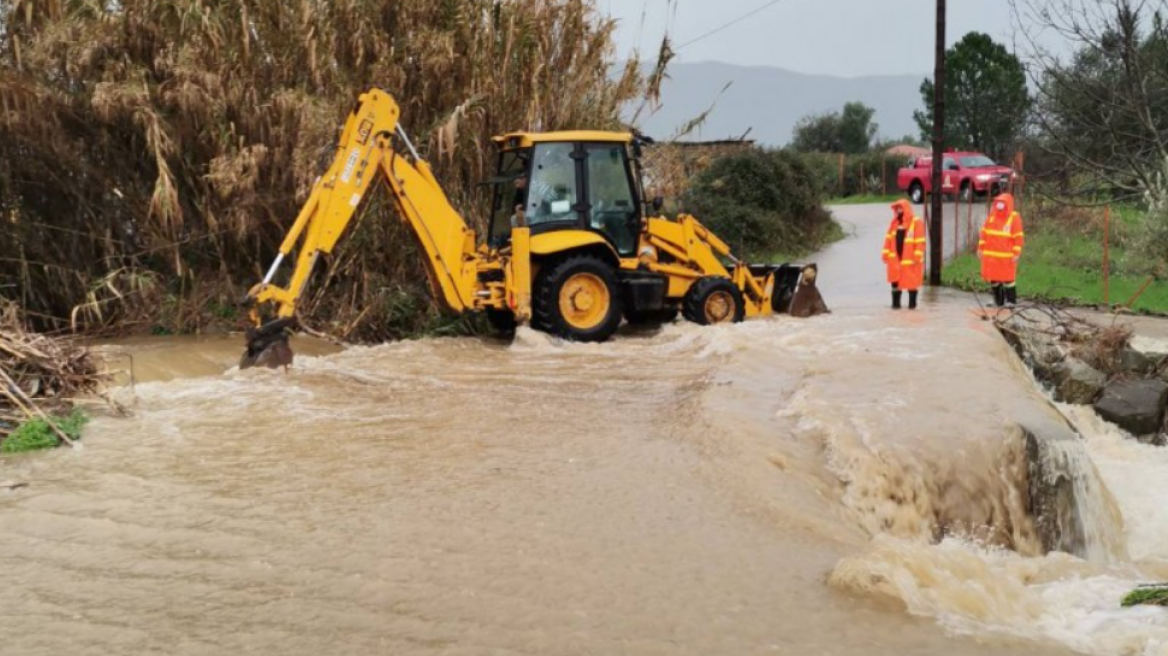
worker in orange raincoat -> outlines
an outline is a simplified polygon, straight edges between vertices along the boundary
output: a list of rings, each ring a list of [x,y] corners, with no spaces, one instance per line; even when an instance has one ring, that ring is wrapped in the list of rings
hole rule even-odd
[[[883,257],[887,270],[887,280],[892,286],[892,309],[901,309],[902,291],[908,291],[908,309],[916,309],[918,292],[923,280],[925,243],[926,243],[924,221],[914,215],[912,205],[906,200],[899,200],[891,205],[894,214],[884,240]]]
[[[1020,215],[1014,208],[1013,194],[1005,193],[994,198],[990,212],[980,232],[977,252],[980,260],[982,278],[992,285],[995,306],[1014,305],[1017,299],[1016,286],[1017,264],[1021,256],[1024,240],[1023,223]]]

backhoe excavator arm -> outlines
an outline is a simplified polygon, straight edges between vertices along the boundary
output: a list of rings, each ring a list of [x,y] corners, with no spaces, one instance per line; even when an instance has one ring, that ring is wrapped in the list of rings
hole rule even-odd
[[[411,228],[423,251],[434,296],[455,313],[473,307],[476,275],[475,235],[455,209],[435,179],[428,164],[419,157],[399,123],[400,109],[389,94],[376,88],[361,95],[342,132],[335,159],[316,183],[262,282],[251,289],[245,300],[255,327],[249,331],[248,351],[240,365],[251,366],[265,349],[286,338],[283,329],[292,325],[298,304],[320,254],[330,254],[376,181],[383,181],[395,203],[400,218]],[[272,282],[283,261],[299,244],[295,267],[287,286],[281,287]],[[397,153],[392,147],[395,134],[407,146],[408,156]],[[262,323],[263,310],[266,305],[275,305],[275,320]]]

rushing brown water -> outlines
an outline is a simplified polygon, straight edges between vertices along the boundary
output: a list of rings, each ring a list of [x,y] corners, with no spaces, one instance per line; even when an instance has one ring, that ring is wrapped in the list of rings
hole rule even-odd
[[[1167,654],[1168,620],[1160,609],[1118,610],[1118,598],[1138,581],[1168,576],[1168,520],[1139,482],[1161,480],[1168,462],[1066,408],[1088,439],[1055,441],[1086,489],[1075,510],[1087,526],[1080,555],[1045,554],[1025,498],[1026,464],[1021,429],[1059,437],[1070,430],[989,325],[972,317],[963,296],[932,297],[920,312],[893,314],[839,285],[834,314],[807,320],[777,318],[708,329],[681,323],[595,345],[565,344],[524,329],[513,343],[487,339],[431,339],[299,356],[291,372],[233,369],[237,339],[156,340],[119,346],[133,353],[136,384],[119,392],[134,416],[97,418],[82,448],[0,459],[0,477],[31,484],[0,496],[0,617],[7,617],[3,654],[222,653],[563,654],[1058,654],[1070,647],[1091,654]]]

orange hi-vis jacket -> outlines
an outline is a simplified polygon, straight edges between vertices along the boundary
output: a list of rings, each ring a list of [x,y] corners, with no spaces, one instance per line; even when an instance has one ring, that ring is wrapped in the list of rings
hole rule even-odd
[[[884,242],[883,259],[887,268],[887,281],[896,284],[900,290],[919,290],[923,280],[925,242],[926,244],[924,220],[914,215],[912,205],[906,200],[899,200],[891,206],[894,213]],[[905,237],[902,251],[897,253],[897,229],[903,226],[905,230]],[[898,208],[903,209],[903,221],[895,215]]]
[[[1006,193],[996,197],[980,233],[978,245],[978,254],[981,259],[981,275],[985,281],[993,283],[1015,283],[1017,270],[1016,259],[1020,257],[1024,242],[1022,218],[1014,209],[1014,200],[1012,194]]]

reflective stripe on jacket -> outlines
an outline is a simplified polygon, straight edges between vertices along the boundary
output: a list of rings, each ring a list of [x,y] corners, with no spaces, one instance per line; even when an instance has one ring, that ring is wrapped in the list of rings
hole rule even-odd
[[[1014,199],[1010,193],[1000,195],[994,199],[991,210],[980,232],[977,252],[981,258],[981,275],[986,282],[1005,283],[1015,282],[1017,273],[1016,258],[1020,257],[1024,243],[1024,235],[1022,217],[1014,209]]]

